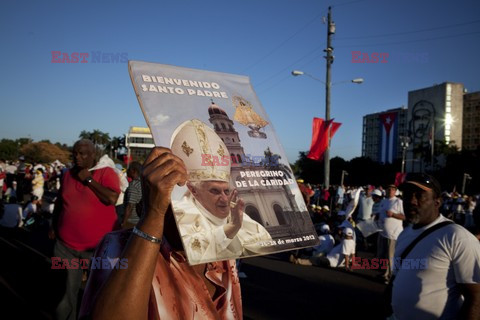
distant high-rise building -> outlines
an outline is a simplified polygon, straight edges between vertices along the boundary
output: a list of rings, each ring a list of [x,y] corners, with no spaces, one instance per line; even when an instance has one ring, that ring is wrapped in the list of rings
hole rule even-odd
[[[459,83],[446,82],[441,84],[426,88],[416,90],[408,92],[408,134],[411,140],[407,156],[407,171],[418,172],[434,168],[438,156],[434,153],[434,141],[444,142],[448,145],[454,145],[460,149],[462,148],[463,97],[464,89],[463,84]],[[432,158],[432,151],[435,156]]]
[[[397,159],[402,157],[401,137],[407,135],[407,109],[402,107],[368,115],[363,117],[362,150],[362,156],[371,158],[373,160],[384,163],[390,163]]]
[[[464,94],[463,99],[463,117],[462,148],[466,150],[475,150],[480,147],[480,91],[478,92]]]

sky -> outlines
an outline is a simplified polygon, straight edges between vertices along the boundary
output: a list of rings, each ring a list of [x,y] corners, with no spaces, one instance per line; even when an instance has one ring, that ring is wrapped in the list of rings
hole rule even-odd
[[[146,126],[129,77],[126,60],[138,60],[248,76],[292,164],[297,159],[299,151],[308,151],[311,142],[312,118],[325,116],[325,84],[306,76],[292,77],[291,70],[301,70],[323,81],[325,77],[326,24],[322,22],[330,5],[337,32],[332,37],[335,60],[332,66],[331,117],[342,124],[332,141],[331,156],[339,156],[347,160],[361,155],[361,138],[363,115],[408,105],[408,92],[448,81],[463,83],[468,92],[479,91],[480,51],[480,1],[476,0],[334,0],[330,1],[306,0],[254,0],[94,1],[6,0],[0,2],[0,69],[0,139],[29,137],[35,141],[46,139],[72,145],[81,131],[98,129],[113,136],[125,135],[130,126]],[[352,63],[352,51],[389,54],[385,63]],[[75,52],[89,54],[88,63],[52,63],[52,51],[59,51],[70,56]],[[113,63],[93,63],[92,52],[121,55],[123,59]],[[356,78],[363,78],[365,82],[359,85],[347,81]]]

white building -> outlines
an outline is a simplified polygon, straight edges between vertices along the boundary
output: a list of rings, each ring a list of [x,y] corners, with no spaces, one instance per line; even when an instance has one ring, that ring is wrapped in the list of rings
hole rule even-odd
[[[126,136],[125,141],[125,145],[127,149],[127,159],[131,159],[131,161],[136,161],[143,162],[151,150],[155,146],[152,135],[148,127],[137,127],[131,126]]]

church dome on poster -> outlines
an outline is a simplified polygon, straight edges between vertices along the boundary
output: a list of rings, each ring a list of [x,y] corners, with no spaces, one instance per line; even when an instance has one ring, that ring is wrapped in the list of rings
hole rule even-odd
[[[211,106],[208,109],[209,116],[210,115],[219,114],[227,116],[226,112],[221,108],[213,102],[212,102]]]

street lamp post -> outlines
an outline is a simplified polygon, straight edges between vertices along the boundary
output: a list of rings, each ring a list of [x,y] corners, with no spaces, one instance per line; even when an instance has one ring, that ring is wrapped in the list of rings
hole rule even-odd
[[[327,83],[317,78],[312,75],[300,70],[294,70],[290,73],[294,76],[305,75],[311,78],[322,83],[326,86],[326,101],[325,120],[326,122],[330,120],[330,90],[332,85],[350,82],[352,83],[359,84],[363,83],[364,79],[362,78],[357,78],[350,80],[346,80],[338,82],[331,84],[330,79],[329,70],[327,73]],[[324,153],[324,186],[328,189],[330,185],[329,183],[330,171],[330,158],[329,154],[330,144],[330,125],[327,131],[327,145],[326,149]],[[328,49],[327,52],[328,57]]]
[[[334,33],[335,35],[336,28],[336,24],[332,21],[331,12],[331,7],[328,8],[327,27],[327,48],[323,51],[327,53],[324,57],[326,60],[326,83],[316,78],[301,71],[292,71],[292,75],[296,76],[305,74],[316,80],[317,80],[325,84],[326,95],[325,112],[325,120],[327,123],[330,119],[330,93],[332,84],[331,83],[331,65],[334,59],[333,53],[332,40],[331,38]],[[329,181],[330,175],[330,157],[329,153],[330,149],[330,125],[327,131],[327,145],[324,154],[324,187],[328,189],[330,185]],[[358,83],[362,83],[364,79],[355,79],[351,82]]]
[[[406,152],[406,151],[409,145],[410,139],[408,136],[400,136],[400,141],[402,149],[402,158],[401,173],[405,173]]]

